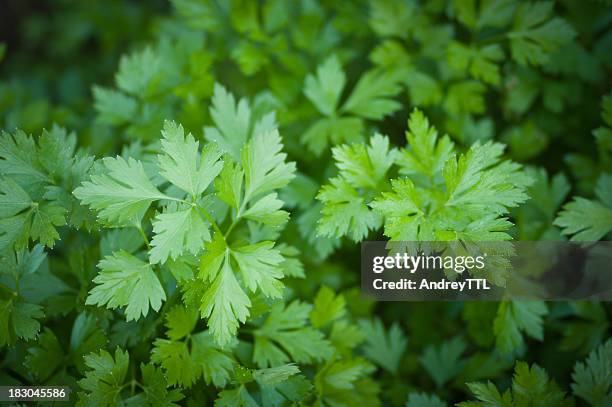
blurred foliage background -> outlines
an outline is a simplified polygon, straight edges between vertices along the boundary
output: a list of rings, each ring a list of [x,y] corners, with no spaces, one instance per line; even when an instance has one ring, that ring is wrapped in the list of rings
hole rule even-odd
[[[369,140],[376,131],[389,136],[393,146],[406,146],[406,122],[413,108],[421,109],[441,134],[448,133],[461,153],[477,142],[496,140],[507,145],[506,156],[524,165],[535,183],[528,191],[531,199],[511,212],[513,238],[521,240],[608,239],[612,230],[612,110],[610,73],[612,69],[612,7],[605,1],[516,2],[503,0],[411,1],[395,0],[373,1],[217,1],[211,0],[137,1],[3,0],[0,11],[0,127],[9,133],[19,129],[35,136],[56,124],[76,133],[77,151],[97,157],[123,155],[150,162],[159,150],[159,134],[165,119],[174,119],[201,141],[210,139],[206,127],[224,127],[214,113],[216,97],[231,100],[229,111],[247,103],[252,115],[249,128],[267,112],[274,111],[290,159],[297,162],[298,178],[280,193],[292,217],[279,240],[297,248],[307,279],[289,279],[289,297],[313,303],[322,286],[330,287],[340,300],[348,325],[361,328],[365,343],[348,347],[346,360],[362,355],[370,364],[334,367],[349,376],[330,396],[317,384],[302,403],[336,406],[358,403],[437,407],[477,397],[482,405],[582,405],[611,406],[610,304],[596,302],[542,303],[524,308],[513,303],[446,303],[374,304],[359,297],[359,245],[344,234],[321,236],[316,230],[323,204],[315,199],[320,187],[338,172],[332,154],[333,146]],[[135,236],[97,228],[90,212],[81,221],[58,227],[60,239],[47,245],[43,268],[57,286],[36,300],[46,313],[38,318],[41,333],[50,330],[64,343],[84,324],[90,341],[66,351],[64,361],[51,372],[36,371],[37,356],[49,350],[49,336],[2,340],[0,383],[66,383],[76,388],[85,371],[83,355],[103,347],[113,352],[116,346],[129,350],[133,366],[149,362],[154,340],[164,335],[163,314],[125,323],[121,313],[84,304],[100,258]],[[222,389],[208,383],[196,387],[181,386],[189,405],[212,403]],[[590,365],[598,389],[576,390],[576,366],[598,348]],[[490,382],[514,392],[514,401],[484,401],[486,390],[466,386],[466,382]],[[331,102],[304,91],[316,77],[333,79],[323,83]],[[330,365],[314,363],[303,368],[309,379],[323,376]],[[521,370],[518,360],[543,367],[547,373]],[[366,239],[385,239],[382,229],[371,228]],[[571,400],[560,401],[558,388],[547,380],[552,378]],[[7,259],[25,248],[3,248]],[[521,399],[521,379],[530,380],[525,397]],[[26,249],[34,250],[37,239],[26,236]],[[514,324],[512,332],[496,327],[496,322]],[[367,392],[351,391],[361,385]],[[389,355],[398,363],[388,365]]]

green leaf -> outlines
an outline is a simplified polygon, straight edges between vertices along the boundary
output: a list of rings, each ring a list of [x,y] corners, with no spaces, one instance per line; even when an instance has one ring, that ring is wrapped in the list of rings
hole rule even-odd
[[[4,179],[0,178],[0,218],[8,218],[18,214],[23,210],[31,206],[32,200],[26,191],[10,178]]]
[[[431,226],[427,225],[427,221],[424,216],[424,211],[420,208],[422,204],[420,195],[416,189],[413,182],[408,179],[395,179],[390,181],[394,192],[383,192],[380,197],[373,201],[370,205],[377,213],[384,213],[385,217],[385,235],[396,241],[402,241],[427,240],[427,231],[431,230]]]
[[[310,320],[313,327],[318,328],[324,327],[334,321],[343,317],[346,312],[346,305],[344,297],[341,295],[335,295],[334,291],[326,286],[322,286],[315,297],[314,306],[310,314]]]
[[[221,200],[229,205],[233,208],[238,210],[240,206],[242,198],[242,189],[244,178],[244,173],[239,165],[234,163],[229,160],[225,160],[223,169],[215,181],[215,189],[217,192],[217,197]]]
[[[110,308],[126,307],[126,317],[128,321],[137,319],[148,314],[149,308],[158,311],[166,297],[164,290],[158,278],[152,269],[151,265],[124,251],[119,251],[110,256],[106,256],[98,265],[100,272],[93,280],[98,285],[91,290],[85,304],[105,306]]]
[[[179,305],[171,308],[166,315],[167,336],[172,340],[179,340],[190,334],[194,329],[198,319],[198,314],[195,310]]]
[[[494,85],[499,85],[501,78],[500,72],[497,63],[503,60],[504,56],[503,50],[499,45],[495,44],[490,45],[479,48],[475,47],[470,47],[458,42],[452,42],[448,47],[447,52],[449,64],[453,69],[462,74],[469,72],[470,76],[478,80]]]
[[[327,117],[316,121],[302,134],[301,141],[306,144],[309,150],[313,152],[316,156],[320,156],[330,144],[335,145],[345,142],[354,142],[362,140],[362,134],[364,130],[364,123],[362,119],[355,117]]]
[[[244,218],[272,226],[277,227],[284,225],[289,219],[289,213],[281,209],[285,203],[277,198],[278,194],[276,193],[271,193],[260,199],[247,209],[242,215]]]
[[[155,340],[151,358],[153,362],[161,364],[170,385],[178,385],[186,387],[190,387],[203,376],[206,383],[221,387],[227,384],[234,367],[234,361],[229,352],[222,350],[216,345],[212,336],[207,330],[190,336],[187,341],[179,341],[180,338],[168,340],[159,338]],[[167,325],[177,325],[176,317],[177,312],[184,316],[184,311],[174,311],[174,315],[168,317]],[[175,310],[185,310],[181,307],[176,307]],[[196,313],[193,322],[195,326]],[[169,337],[173,336],[169,330]]]
[[[241,151],[251,136],[255,136],[262,133],[270,132],[277,128],[275,116],[273,112],[263,114],[252,112],[251,107],[246,99],[241,99],[237,102],[233,95],[227,91],[224,87],[219,84],[215,84],[210,113],[216,127],[204,127],[204,135],[207,140],[215,143],[220,147],[223,152],[227,153],[236,160],[240,159]]]
[[[202,250],[205,242],[210,241],[211,237],[209,230],[209,222],[201,217],[196,208],[190,207],[186,209],[179,209],[175,211],[167,210],[166,212],[157,214],[153,222],[153,230],[154,236],[151,242],[150,261],[152,264],[163,263],[169,258],[175,260],[184,253],[188,252],[196,255]]]
[[[150,364],[141,364],[140,368],[142,376],[141,382],[138,383],[138,388],[143,390],[135,395],[132,390],[131,397],[125,398],[124,390],[129,364],[129,354],[117,347],[114,357],[105,350],[101,350],[98,354],[94,353],[85,356],[85,364],[91,369],[85,373],[85,377],[78,382],[80,386],[84,391],[79,393],[78,406],[105,406],[130,405],[145,405],[155,407],[179,407],[174,401],[179,401],[184,397],[178,389],[168,390],[166,380],[161,370]],[[129,384],[135,385],[136,381]]]
[[[553,13],[554,2],[542,2],[524,3],[519,6],[516,13],[512,30],[508,34],[513,59],[522,65],[542,65],[548,63],[550,59],[550,55],[575,38],[576,32],[565,20],[559,17],[550,18]]]
[[[411,101],[414,106],[428,106],[438,104],[442,99],[443,93],[440,84],[431,76],[416,69],[412,69],[401,79],[407,88]]]
[[[260,407],[257,403],[249,393],[244,385],[240,385],[239,387],[229,390],[224,390],[218,394],[220,395],[215,402],[215,407]]]
[[[467,383],[468,387],[480,402],[467,402],[459,403],[458,406],[463,407],[475,407],[479,406],[486,407],[501,406],[501,407],[524,406],[535,405],[544,407],[565,406],[574,406],[573,400],[565,398],[564,394],[558,387],[554,381],[550,380],[545,370],[535,364],[530,367],[527,363],[518,361],[515,366],[515,372],[513,377],[511,389],[501,394],[494,384],[490,382],[486,384],[480,383]]]
[[[348,236],[356,242],[362,240],[367,234],[371,230],[378,228],[381,222],[380,216],[376,213],[370,210],[366,204],[365,200],[347,181],[340,177],[335,177],[329,180],[329,184],[323,185],[316,198],[324,204],[321,210],[321,217],[316,231],[321,235],[327,237],[333,237]]]
[[[408,342],[403,331],[397,323],[392,324],[387,332],[380,319],[375,318],[372,320],[363,320],[359,321],[359,326],[365,338],[365,342],[363,350],[366,357],[393,374],[395,374],[400,365]]]
[[[65,214],[66,209],[55,202],[44,202],[44,201],[33,207],[32,216],[32,223],[29,231],[31,239],[40,241],[42,244],[52,248],[54,245],[55,240],[59,239],[59,234],[56,229],[57,226],[62,226],[66,224]]]
[[[21,130],[17,130],[12,134],[2,131],[0,138],[0,173],[5,177],[10,177],[23,186],[28,185],[32,185],[47,181],[48,178],[38,160],[38,156],[35,141]]]
[[[323,402],[332,405],[378,405],[378,386],[374,383],[368,380],[367,376],[375,370],[375,367],[362,358],[355,358],[353,359],[337,360],[328,362],[323,368],[319,370],[315,376],[314,381],[315,388],[319,402]]]
[[[446,161],[450,158],[453,151],[454,145],[450,138],[446,135],[439,137],[435,128],[431,126],[428,120],[420,110],[416,109],[410,114],[406,136],[408,143],[408,147],[399,152],[397,162],[400,168],[400,173],[407,175],[411,175],[422,174],[428,177],[433,178],[439,175],[443,168]]]
[[[435,395],[429,395],[425,393],[411,393],[408,395],[408,399],[406,403],[406,407],[445,407],[448,405]]]
[[[306,326],[312,306],[295,300],[285,307],[283,303],[274,305],[261,327],[256,330],[253,357],[254,362],[260,367],[279,366],[291,360],[298,363],[310,363],[325,360],[331,356],[333,349],[322,333],[314,328]]]
[[[508,207],[514,207],[528,199],[525,189],[533,182],[522,170],[519,164],[509,161],[500,162],[500,158],[504,148],[501,144],[490,142],[483,144],[475,143],[468,152],[457,160],[453,157],[445,164],[444,173],[448,197],[447,205],[458,206],[465,208],[477,210],[485,209],[485,205],[491,212],[502,213],[506,212]]]
[[[342,177],[346,179],[354,188],[371,188],[375,189],[381,181],[383,181],[387,172],[394,162],[397,154],[397,150],[389,147],[389,139],[385,136],[377,134],[371,137],[369,146],[361,143],[337,146],[332,149],[332,153]]]
[[[0,346],[10,345],[16,342],[17,338],[28,340],[36,337],[40,329],[40,323],[38,320],[44,317],[43,309],[40,305],[11,300],[0,299]]]
[[[279,266],[285,260],[277,249],[274,249],[274,243],[269,241],[264,241],[256,244],[231,248],[231,254],[238,266],[243,282],[251,292],[255,292],[259,289],[262,294],[268,297],[275,298],[281,298],[284,286],[280,280],[283,276],[282,270]]]
[[[185,137],[183,127],[171,121],[165,121],[162,133],[163,138],[161,142],[163,154],[158,156],[160,174],[172,183],[195,198],[202,194],[223,168],[223,163],[220,159],[221,153],[215,144],[207,144],[199,154],[199,144],[190,133]]]
[[[573,382],[571,386],[574,394],[585,400],[591,405],[597,407],[603,407],[612,404],[612,375],[610,369],[612,365],[612,340],[608,339],[607,341],[589,354],[585,362],[577,362],[574,368],[572,375]]]
[[[572,235],[571,240],[578,241],[593,241],[600,240],[612,231],[612,175],[608,174],[602,174],[597,182],[595,193],[598,200],[590,200],[580,197],[575,197],[572,202],[565,205],[553,223],[562,228],[562,233],[566,235]]]
[[[126,93],[141,97],[150,95],[153,93],[161,75],[163,65],[162,56],[151,48],[147,47],[141,51],[135,52],[131,54],[122,56],[119,62],[119,68],[115,78],[118,87]]]
[[[235,362],[231,352],[221,348],[217,344],[209,331],[203,331],[192,336],[192,356],[196,362],[201,367],[203,377],[206,384],[213,384],[218,387],[224,387],[230,380],[230,375],[234,368]]]
[[[146,174],[141,162],[129,157],[127,161],[120,157],[113,158],[109,157],[102,160],[105,172],[101,174],[95,174],[91,176],[91,181],[87,181],[74,190],[74,195],[85,204],[96,210],[100,219],[112,226],[120,226],[139,225],[144,214],[153,201],[169,198],[160,192],[152,183]]]
[[[260,384],[271,385],[277,384],[287,380],[290,377],[300,372],[300,369],[294,364],[286,364],[280,366],[269,368],[262,369],[258,369],[253,371],[253,379],[260,383]]]
[[[540,301],[506,301],[501,303],[494,321],[493,329],[496,337],[496,346],[504,354],[517,353],[523,348],[524,344],[523,333],[532,338],[538,340],[543,340],[543,317],[549,312],[545,303]]]
[[[369,23],[375,33],[382,37],[396,37],[403,38],[407,37],[410,32],[412,23],[416,13],[416,6],[412,2],[401,0],[385,0],[383,1],[370,1],[370,8]]]
[[[184,399],[180,389],[167,390],[168,384],[162,371],[151,364],[141,364],[140,368],[142,375],[142,392],[127,399],[126,402],[127,405],[149,405],[155,407],[178,407],[179,404],[174,403]]]
[[[261,133],[254,136],[242,153],[242,165],[244,169],[245,177],[245,190],[243,203],[247,202],[256,197],[280,188],[284,187],[294,178],[295,166],[294,162],[286,162],[287,155],[281,152],[283,147],[280,136],[277,130],[269,132]]]
[[[467,113],[481,114],[485,112],[484,94],[487,88],[480,82],[471,80],[467,80],[453,84],[449,88],[444,101],[444,109],[451,115],[457,115]]]
[[[78,382],[84,393],[79,393],[79,402],[83,405],[87,405],[110,406],[119,404],[121,399],[120,392],[127,373],[129,362],[129,357],[128,353],[117,348],[114,357],[105,350],[100,350],[99,354],[93,353],[89,355],[85,356],[85,364],[90,370],[86,372],[85,377]]]
[[[304,93],[309,100],[315,105],[319,112],[326,116],[331,116],[335,114],[342,91],[346,83],[346,76],[342,70],[340,63],[337,56],[333,55],[318,66],[316,76],[307,75],[304,86]]]
[[[486,384],[482,383],[466,383],[469,389],[480,402],[481,403],[469,402],[463,402],[458,404],[459,407],[475,407],[479,406],[486,407],[513,407],[511,392],[506,392],[502,395],[493,383],[487,382]]]
[[[54,333],[49,329],[45,329],[38,339],[37,346],[29,348],[25,363],[28,368],[34,372],[36,376],[41,382],[45,382],[55,371],[62,363],[66,352],[65,352]]]
[[[208,288],[201,299],[201,308],[202,317],[208,318],[208,325],[217,343],[222,346],[227,345],[234,336],[240,323],[244,323],[249,315],[249,310],[251,302],[246,294],[237,281],[230,263],[229,254],[225,252],[221,252],[216,258],[214,266],[210,268],[210,274],[204,273],[212,284]]]
[[[572,405],[574,404],[564,403],[565,399],[564,394],[553,381],[549,379],[548,375],[544,369],[535,364],[530,367],[526,362],[517,362],[513,378],[512,391],[514,398],[514,402],[519,405],[524,405],[535,404],[543,406],[551,406]]]
[[[420,362],[439,388],[459,374],[464,366],[465,361],[461,356],[466,348],[465,342],[460,337],[456,337],[451,340],[443,342],[439,347],[430,346],[426,348],[420,359]]]
[[[97,113],[97,120],[101,123],[117,126],[129,123],[136,113],[138,107],[137,103],[132,97],[128,96],[121,92],[98,86],[92,87],[94,99],[94,107]]]
[[[371,70],[362,75],[348,98],[340,110],[343,112],[348,112],[366,119],[375,120],[380,120],[399,109],[401,107],[400,103],[391,98],[400,93],[399,78],[395,75],[382,70]]]

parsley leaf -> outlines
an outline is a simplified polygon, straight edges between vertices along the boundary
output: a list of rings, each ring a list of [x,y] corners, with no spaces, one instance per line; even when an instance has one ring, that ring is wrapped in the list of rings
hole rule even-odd
[[[230,93],[220,84],[215,84],[210,113],[216,127],[204,127],[204,135],[207,140],[214,142],[225,152],[231,155],[234,159],[238,160],[240,156],[240,152],[243,146],[248,140],[250,136],[255,136],[259,134],[273,131],[277,127],[274,113],[269,113],[260,117],[253,113],[247,99],[242,99],[237,102],[234,96]]]
[[[391,325],[390,329],[386,331],[380,319],[373,319],[372,321],[366,320],[359,321],[359,326],[365,338],[365,342],[363,349],[365,356],[391,373],[396,373],[402,361],[403,355],[407,345],[407,339],[399,325],[395,323]]]
[[[602,174],[598,180],[595,191],[595,194],[598,200],[590,200],[580,197],[575,197],[573,201],[565,205],[554,222],[554,224],[563,228],[562,233],[566,235],[572,235],[571,240],[582,241],[580,240],[591,241],[599,240],[612,231],[612,175],[608,174]]]
[[[575,394],[588,402],[593,406],[602,407],[612,403],[612,377],[610,373],[610,367],[612,364],[612,340],[608,339],[606,342],[591,352],[585,361],[576,363],[572,376],[573,381],[572,388]]]
[[[346,303],[344,297],[341,295],[335,295],[334,291],[324,285],[318,292],[315,298],[313,308],[310,314],[310,320],[314,328],[321,328],[338,319],[342,318],[346,312]]]
[[[520,5],[516,13],[512,30],[508,33],[511,43],[512,58],[520,64],[542,65],[548,62],[551,54],[572,40],[577,35],[572,27],[563,19],[559,17],[550,18],[553,12],[554,2],[542,2],[525,3]]]
[[[277,366],[292,360],[299,363],[308,363],[327,359],[331,356],[333,349],[322,333],[315,329],[306,325],[312,306],[298,301],[294,301],[288,305],[278,304],[272,307],[270,313],[263,323],[255,332],[255,337],[253,359],[259,367]]]
[[[496,339],[496,347],[503,353],[507,354],[521,352],[524,345],[523,333],[530,337],[541,341],[543,338],[543,317],[549,312],[544,302],[538,301],[506,301],[501,303],[494,321],[493,328]]]
[[[163,138],[161,142],[163,154],[158,156],[160,171],[162,176],[195,198],[202,194],[223,168],[223,163],[219,160],[221,153],[214,144],[207,144],[202,150],[200,154],[198,148],[199,144],[190,133],[185,137],[182,126],[170,121],[165,121],[162,133]]]
[[[464,352],[466,348],[466,344],[459,336],[451,340],[443,342],[439,347],[430,346],[426,348],[419,361],[435,382],[437,387],[440,388],[446,383],[460,373],[466,361],[461,356]]]
[[[98,211],[99,218],[111,226],[120,226],[139,225],[145,212],[154,201],[168,198],[165,194],[161,193],[152,183],[145,172],[142,163],[132,158],[126,160],[120,157],[113,158],[109,157],[102,160],[104,172],[100,174],[93,174],[90,181],[83,182],[82,186],[74,189],[74,195],[85,204]]]
[[[139,319],[141,315],[146,316],[150,308],[156,311],[160,309],[162,301],[166,300],[166,294],[158,278],[152,269],[151,265],[124,251],[120,251],[102,259],[98,265],[100,272],[93,280],[98,285],[91,290],[85,304],[105,305],[109,308],[116,308],[126,306],[126,317],[127,321]]]

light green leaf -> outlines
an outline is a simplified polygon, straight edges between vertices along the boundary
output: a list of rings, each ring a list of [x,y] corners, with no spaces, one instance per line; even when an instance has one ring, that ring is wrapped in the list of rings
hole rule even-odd
[[[128,321],[137,319],[148,314],[149,308],[158,311],[166,297],[164,290],[158,278],[152,269],[151,265],[124,251],[120,251],[102,259],[98,265],[101,271],[93,280],[97,285],[90,292],[85,304],[105,306],[110,308],[126,307],[126,317]]]
[[[226,90],[221,84],[215,84],[210,113],[214,122],[217,127],[205,127],[204,132],[205,138],[218,144],[223,151],[230,154],[235,159],[239,159],[241,149],[248,139],[250,132],[251,111],[246,99],[241,99],[237,104],[233,95]]]
[[[273,298],[278,298],[282,296],[282,289],[285,287],[279,279],[283,277],[283,273],[279,265],[285,260],[278,250],[274,249],[274,242],[264,241],[256,244],[231,248],[231,254],[238,266],[243,282],[252,293],[259,289],[263,295]]]
[[[346,312],[346,303],[344,297],[341,295],[335,295],[334,291],[324,285],[318,292],[314,301],[314,306],[310,314],[310,321],[315,328],[320,328],[325,326],[338,319],[342,318]]]
[[[162,132],[163,138],[161,142],[163,154],[158,155],[160,174],[165,178],[195,198],[204,192],[208,186],[222,170],[224,163],[220,161],[221,153],[215,144],[207,144],[199,154],[199,144],[190,133],[185,137],[183,127],[171,121],[166,121]]]
[[[258,196],[286,186],[294,177],[295,167],[295,162],[286,162],[287,155],[281,152],[283,147],[280,136],[277,130],[259,134],[254,136],[242,153],[242,165],[244,169],[245,177],[245,190],[243,203],[248,202],[252,199]]]
[[[113,158],[109,157],[102,160],[106,173],[92,175],[90,181],[83,182],[81,186],[75,189],[74,195],[85,204],[96,210],[100,219],[112,226],[140,225],[142,217],[153,201],[168,198],[155,187],[145,173],[142,162],[129,158],[127,161],[120,157]]]
[[[366,119],[379,120],[399,109],[402,105],[392,98],[400,92],[399,79],[395,74],[387,72],[383,70],[371,70],[362,75],[352,92],[342,107],[340,111],[348,112]]]
[[[351,185],[347,181],[340,177],[335,177],[329,180],[329,184],[324,185],[319,192],[316,198],[324,204],[321,213],[321,218],[318,223],[317,232],[321,235],[327,237],[333,237],[348,236],[356,242],[362,240],[367,234],[371,230],[378,228],[381,223],[381,219],[379,215],[368,208],[365,201]]]
[[[173,211],[169,210],[163,213],[158,213],[153,222],[153,230],[154,236],[151,242],[150,259],[151,264],[164,263],[169,257],[175,260],[184,253],[188,252],[197,255],[203,248],[204,242],[210,241],[209,224],[207,220],[203,219],[196,208],[190,207],[191,208]]]
[[[239,323],[244,323],[249,315],[249,309],[252,303],[239,284],[235,276],[231,266],[228,254],[223,254],[217,258],[220,258],[222,263],[219,270],[209,277],[212,284],[206,291],[202,297],[201,310],[202,317],[208,318],[208,325],[217,343],[221,346],[228,345],[236,333]]]
[[[304,86],[304,93],[308,99],[312,102],[323,115],[331,116],[335,113],[341,94],[346,82],[346,76],[342,70],[340,63],[337,56],[333,55],[318,66],[316,77],[312,75],[307,75]]]

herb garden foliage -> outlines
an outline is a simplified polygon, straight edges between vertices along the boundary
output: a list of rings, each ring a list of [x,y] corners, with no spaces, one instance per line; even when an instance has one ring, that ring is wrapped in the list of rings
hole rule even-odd
[[[235,1],[175,0],[171,4],[107,2],[48,2],[44,11],[24,13],[1,45],[0,119],[5,130],[0,137],[0,382],[5,385],[69,385],[79,405],[355,406],[384,405],[419,407],[612,405],[612,348],[609,304],[593,302],[372,303],[359,296],[359,242],[366,239],[419,240],[596,240],[609,238],[612,230],[612,100],[609,75],[612,68],[612,7],[603,2],[436,1]]]

